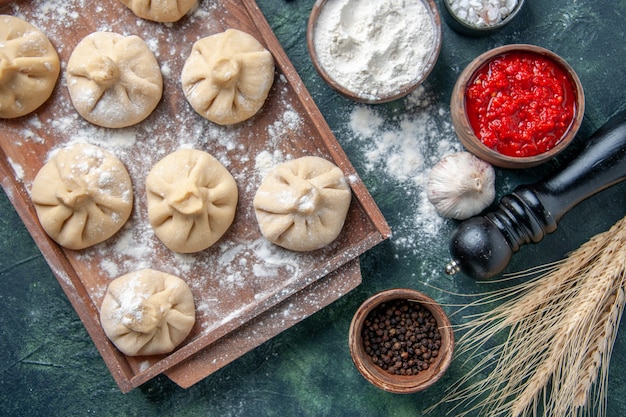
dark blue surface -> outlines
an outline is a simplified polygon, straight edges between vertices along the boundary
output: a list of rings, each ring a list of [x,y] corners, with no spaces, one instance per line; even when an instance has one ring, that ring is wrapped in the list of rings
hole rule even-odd
[[[79,319],[6,196],[0,195],[0,301],[0,415],[25,416],[146,416],[150,415],[211,416],[416,416],[441,397],[445,389],[467,370],[455,361],[442,381],[423,393],[397,396],[377,389],[364,380],[351,362],[347,344],[347,328],[358,305],[374,293],[392,287],[417,288],[446,305],[451,314],[456,308],[447,305],[464,300],[433,289],[428,284],[459,293],[476,294],[487,289],[464,276],[447,277],[442,270],[448,259],[448,239],[457,222],[449,221],[438,224],[435,234],[426,233],[428,225],[417,221],[423,186],[389,174],[382,163],[364,151],[375,140],[385,141],[383,133],[398,134],[407,120],[416,127],[422,114],[441,129],[426,144],[416,141],[416,146],[437,147],[436,139],[456,140],[450,131],[448,102],[452,87],[461,70],[477,55],[493,47],[510,43],[531,43],[548,48],[565,58],[579,74],[586,94],[586,114],[577,142],[559,159],[535,169],[520,171],[497,170],[497,192],[499,197],[511,191],[516,185],[535,181],[557,170],[608,117],[626,107],[626,48],[624,28],[626,1],[551,1],[528,0],[522,14],[501,32],[484,38],[467,38],[454,32],[444,24],[442,53],[424,88],[430,104],[415,105],[414,97],[378,106],[361,106],[337,95],[317,76],[306,50],[306,25],[313,0],[259,0],[259,5],[308,89],[390,224],[395,236],[362,256],[363,284],[351,293],[185,391],[162,375],[125,395],[121,393]],[[626,184],[619,184],[578,205],[562,219],[557,230],[538,244],[524,247],[514,257],[509,270],[516,271],[561,258],[596,234],[605,231],[626,213]],[[607,417],[626,416],[626,332],[619,333],[611,363]],[[360,140],[349,120],[358,109],[380,118],[379,137]],[[437,161],[426,158],[422,171]],[[454,315],[453,323],[464,319]]]

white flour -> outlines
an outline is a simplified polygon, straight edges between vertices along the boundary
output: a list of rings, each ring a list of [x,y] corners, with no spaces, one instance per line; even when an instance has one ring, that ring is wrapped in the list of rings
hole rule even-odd
[[[400,88],[419,79],[426,70],[426,65],[434,47],[435,31],[432,17],[422,0],[378,0],[374,2],[367,0],[330,0],[321,11],[314,35],[315,50],[321,65],[336,82],[345,88],[365,98],[374,98],[393,94]]]
[[[421,245],[437,237],[446,220],[438,215],[426,195],[426,186],[431,168],[445,155],[459,151],[462,147],[455,135],[449,120],[449,110],[438,105],[423,85],[405,99],[405,109],[392,124],[384,123],[385,117],[378,112],[376,107],[361,105],[354,107],[349,116],[346,135],[363,154],[357,159],[364,160],[364,168],[368,176],[385,176],[391,183],[390,193],[399,188],[404,195],[400,198],[413,209],[405,209],[398,214],[402,218],[394,220],[391,224],[393,231],[392,242],[410,253],[419,251]],[[378,190],[371,190],[375,195]],[[381,194],[388,191],[381,189]]]

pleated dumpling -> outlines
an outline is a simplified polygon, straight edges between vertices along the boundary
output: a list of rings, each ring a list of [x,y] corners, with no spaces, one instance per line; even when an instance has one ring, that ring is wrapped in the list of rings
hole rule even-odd
[[[272,55],[252,35],[235,29],[229,29],[224,32],[203,38],[195,42],[182,70],[181,78],[184,94],[191,105],[200,115],[213,122],[222,125],[229,125],[241,122],[255,115],[263,106],[273,84],[275,67]]]
[[[179,20],[196,4],[197,0],[119,0],[139,17],[145,19],[158,22],[175,22]]]
[[[195,323],[195,305],[193,295],[187,283],[178,277],[152,269],[143,269],[116,278],[109,284],[100,309],[100,321],[106,335],[121,352],[129,356],[157,355],[171,352],[189,335]]]
[[[52,94],[60,73],[60,62],[57,52],[45,34],[29,23],[16,17],[7,15],[0,15],[0,118],[16,118],[32,112],[41,106]]]
[[[142,38],[134,35],[126,36],[110,32],[95,32],[82,39],[72,53],[67,64],[67,85],[73,105],[80,115],[93,124],[109,128],[121,128],[137,124],[149,116],[156,107],[162,97],[163,85],[162,74],[157,60]]]
[[[171,250],[181,253],[189,253],[201,251],[211,246],[228,230],[234,219],[238,197],[238,191],[236,183],[229,171],[213,156],[203,151],[191,149],[181,149],[168,155],[153,166],[146,179],[146,184],[149,221],[159,239]]]
[[[261,232],[269,241],[284,248],[296,251],[309,251],[319,249],[333,242],[342,230],[351,200],[351,190],[341,170],[333,163],[320,157],[306,156],[278,165],[269,173],[258,188],[253,201],[254,208]]]
[[[112,153],[100,147],[84,143],[78,143],[58,150],[38,172],[32,184],[31,195],[39,221],[48,235],[63,247],[76,250],[83,249],[101,242],[111,237],[123,226],[130,216],[133,204],[133,190],[130,177],[123,163]]]

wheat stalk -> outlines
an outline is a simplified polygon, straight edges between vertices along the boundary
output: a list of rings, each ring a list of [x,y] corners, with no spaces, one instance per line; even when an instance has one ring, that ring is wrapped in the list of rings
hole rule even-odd
[[[486,300],[506,300],[490,311],[472,316],[458,329],[464,332],[457,345],[457,357],[467,356],[466,363],[476,360],[469,373],[458,381],[442,401],[430,410],[445,402],[455,403],[453,410],[459,417],[477,411],[485,415],[522,417],[544,415],[554,416],[582,415],[595,407],[598,416],[603,416],[606,406],[605,388],[608,378],[608,367],[617,329],[625,304],[626,268],[626,252],[622,247],[626,242],[626,216],[609,230],[595,236],[563,260],[539,272],[529,281],[485,295]],[[491,369],[487,377],[475,382],[475,375],[487,369]],[[503,341],[488,348],[489,343],[496,341],[503,336]]]
[[[608,357],[612,348],[611,343],[615,336],[615,324],[619,322],[623,311],[624,301],[624,288],[619,288],[617,292],[609,298],[605,304],[600,321],[604,323],[604,326],[599,326],[595,329],[589,351],[581,368],[582,377],[578,384],[574,390],[574,405],[577,407],[584,407],[587,403],[589,399],[589,394],[596,378],[599,374],[604,376],[599,379],[602,381],[608,369],[608,361],[603,362],[602,359]]]

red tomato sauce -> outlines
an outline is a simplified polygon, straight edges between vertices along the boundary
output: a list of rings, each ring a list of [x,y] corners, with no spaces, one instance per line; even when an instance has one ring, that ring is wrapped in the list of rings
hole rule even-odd
[[[486,146],[502,154],[515,157],[527,157],[544,153],[559,143],[574,120],[576,97],[571,79],[562,67],[548,58],[538,54],[526,52],[511,52],[497,57],[481,67],[470,82],[465,95],[465,103],[469,121],[475,133]]]

